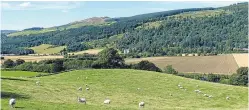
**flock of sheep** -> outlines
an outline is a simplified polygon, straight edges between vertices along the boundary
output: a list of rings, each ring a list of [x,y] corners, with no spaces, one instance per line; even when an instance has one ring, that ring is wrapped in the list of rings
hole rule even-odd
[[[11,108],[14,108],[15,103],[16,105],[16,100],[13,98],[12,97],[9,101],[9,106],[10,104]],[[82,98],[78,97],[78,102],[86,104],[86,100],[87,102],[86,98]],[[139,105],[139,109],[140,108],[145,106],[145,102],[141,102],[137,105]],[[104,102],[104,104],[110,104],[111,100],[109,99],[105,99]],[[178,83],[178,88],[182,89],[186,91],[187,89],[182,86],[179,84]],[[212,95],[204,94],[202,95],[209,98],[210,98],[214,97]],[[200,94],[203,92],[201,91],[198,89],[193,91],[199,94]],[[90,89],[86,83],[86,90],[89,91]],[[39,87],[40,83],[39,80],[38,82],[37,80],[36,85],[38,85]],[[79,87],[78,90],[81,91],[82,91],[82,87]],[[231,98],[228,96],[227,95],[226,100],[228,100]],[[198,88],[199,88],[199,85],[195,86]],[[140,90],[140,88],[137,88],[137,90]],[[169,95],[172,96],[172,94]],[[86,78],[87,80],[87,77]]]

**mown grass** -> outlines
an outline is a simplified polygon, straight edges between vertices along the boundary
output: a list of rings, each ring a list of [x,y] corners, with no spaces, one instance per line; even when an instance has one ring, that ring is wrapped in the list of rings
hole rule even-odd
[[[49,54],[58,53],[65,48],[67,47],[65,46],[61,46],[51,47],[54,45],[45,44],[41,44],[41,45],[33,47],[30,48],[32,49],[36,52],[34,53],[41,54]]]
[[[2,92],[6,94],[5,97],[1,99],[2,109],[4,110],[9,109],[8,102],[9,98],[8,96],[12,95],[16,96],[17,101],[16,106],[23,109],[28,110],[40,109],[41,110],[77,110],[81,109],[94,110],[137,110],[139,101],[143,101],[146,103],[144,110],[174,110],[179,109],[190,110],[209,109],[222,110],[247,109],[248,97],[247,87],[232,86],[189,79],[167,74],[146,71],[123,69],[90,69],[88,70],[80,70],[62,73],[55,75],[47,76],[36,78],[21,78],[27,81],[25,81],[2,79]],[[86,97],[87,101],[86,105],[77,102],[77,96]],[[196,89],[200,89],[203,93],[208,94],[213,96],[213,98],[204,97],[203,94],[197,94],[193,91]],[[104,105],[103,102],[106,97],[111,99],[111,105]],[[85,91],[85,84],[89,84],[90,91]],[[181,84],[187,91],[178,88],[177,84]],[[36,86],[35,82],[40,81],[42,85]],[[78,87],[83,87],[83,91],[77,91]],[[228,95],[231,100],[225,100]],[[195,87],[199,84],[199,88]],[[140,91],[136,89],[140,87]]]
[[[26,77],[35,76],[39,74],[40,73],[35,72],[23,71],[1,71],[1,77]]]

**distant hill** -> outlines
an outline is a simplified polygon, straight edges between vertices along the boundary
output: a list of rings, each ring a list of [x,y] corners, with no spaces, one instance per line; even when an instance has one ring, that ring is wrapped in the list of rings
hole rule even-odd
[[[5,34],[14,33],[12,32],[17,32],[17,30],[1,30],[1,33]]]
[[[34,30],[41,30],[45,28],[42,27],[31,27],[33,28],[28,28],[23,30],[23,31]]]
[[[228,6],[216,8],[198,8],[182,9],[159,12],[119,18],[96,17],[74,22],[60,26],[42,29],[37,31],[33,30],[23,31],[12,33],[5,37],[2,49],[2,53],[14,53],[11,51],[20,51],[12,49],[23,47],[22,48],[37,46],[43,44],[48,44],[60,46],[65,46],[68,48],[74,48],[73,51],[80,51],[95,48],[112,47],[117,49],[122,52],[127,49],[131,52],[126,56],[136,57],[165,56],[163,55],[172,56],[184,53],[189,53],[210,54],[246,52],[241,50],[248,47],[248,3],[241,3]],[[119,37],[113,37],[115,36],[121,36]]]

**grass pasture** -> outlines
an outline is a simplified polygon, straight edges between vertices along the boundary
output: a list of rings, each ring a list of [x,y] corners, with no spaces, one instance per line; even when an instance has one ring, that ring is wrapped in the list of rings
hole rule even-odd
[[[228,54],[224,55],[216,56],[204,56],[178,57],[153,57],[143,58],[139,58],[125,59],[126,63],[136,63],[142,60],[146,60],[150,61],[154,63],[160,68],[162,69],[168,65],[172,65],[174,69],[175,69],[180,72],[188,72],[207,73],[223,73],[230,74],[235,73],[238,68],[237,62],[235,60],[233,56],[234,55]]]
[[[139,101],[145,101],[145,106],[144,110],[177,110],[175,109],[188,110],[213,109],[218,110],[247,110],[248,104],[248,94],[247,87],[234,86],[189,79],[168,74],[138,70],[120,69],[100,69],[98,70],[94,69],[92,70],[80,70],[62,73],[55,75],[33,78],[15,78],[23,80],[16,80],[2,79],[2,92],[1,104],[3,110],[9,110],[8,102],[10,95],[15,96],[17,101],[16,106],[19,109],[32,110],[36,109],[45,110],[77,110],[81,109],[92,110],[137,110]],[[77,96],[86,97],[87,101],[86,105],[77,102]],[[104,105],[103,102],[106,97],[111,99],[111,105]],[[90,91],[85,91],[85,84],[89,84]],[[202,93],[198,94],[193,91],[197,89],[202,90]],[[204,97],[203,94],[208,94],[213,96],[212,98]],[[182,85],[186,90],[178,88],[178,84]],[[36,81],[40,81],[41,85],[39,86],[35,84]],[[84,87],[82,91],[76,90],[80,87]],[[228,95],[231,100],[225,100]],[[140,87],[140,91],[136,89]],[[196,85],[199,85],[198,89]]]
[[[27,77],[36,76],[41,73],[36,72],[22,71],[1,71],[1,77]],[[44,74],[46,74],[45,72]]]
[[[32,49],[36,52],[34,53],[41,54],[49,54],[58,53],[65,48],[67,47],[65,46],[59,46],[53,47],[53,45],[45,44],[44,44],[37,46],[29,48]]]

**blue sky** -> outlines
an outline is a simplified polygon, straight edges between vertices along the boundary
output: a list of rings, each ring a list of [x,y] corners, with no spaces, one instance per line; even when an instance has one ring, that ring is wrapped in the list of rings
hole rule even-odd
[[[209,7],[217,7],[229,5],[235,3],[231,1],[227,2],[216,2],[212,1],[208,2],[171,2],[167,1],[147,2],[143,2],[127,1],[123,2],[119,1],[105,2],[88,2],[84,1],[80,2],[81,1],[75,2],[30,2],[26,1],[24,2],[1,2],[1,30],[21,30],[26,28],[35,27],[48,27],[57,26],[84,19],[92,17],[99,17],[103,16],[114,17],[124,17],[147,13],[163,11],[171,10],[176,9],[192,8]]]

